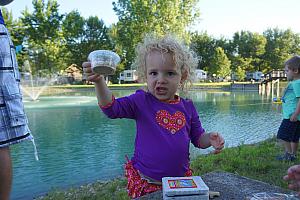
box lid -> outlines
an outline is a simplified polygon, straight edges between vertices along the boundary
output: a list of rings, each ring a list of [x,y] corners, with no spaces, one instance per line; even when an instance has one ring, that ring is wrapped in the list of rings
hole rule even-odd
[[[191,195],[195,195],[208,194],[209,189],[207,185],[205,184],[200,176],[192,176],[190,177],[165,177],[162,179],[163,193],[168,196],[174,196]]]

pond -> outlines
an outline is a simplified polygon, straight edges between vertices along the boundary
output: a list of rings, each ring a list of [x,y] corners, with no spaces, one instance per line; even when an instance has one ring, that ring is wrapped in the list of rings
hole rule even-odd
[[[135,124],[133,120],[121,119],[112,120],[105,117],[98,107],[94,92],[75,92],[57,96],[42,96],[39,101],[34,102],[24,99],[26,112],[30,123],[30,127],[35,138],[40,160],[35,162],[33,147],[30,141],[12,146],[12,154],[14,170],[14,177],[12,193],[12,199],[31,199],[47,192],[52,189],[63,189],[98,180],[106,180],[123,175],[123,165],[125,161],[125,155],[132,156],[135,133]],[[237,92],[209,90],[196,90],[189,93],[196,106],[202,123],[206,131],[218,131],[223,134],[226,141],[226,148],[244,144],[256,143],[271,137],[276,133],[281,120],[280,106],[271,103],[271,99],[254,92],[235,91]],[[191,147],[191,157],[212,151],[212,149],[201,150]],[[129,95],[134,91],[114,91],[115,96]]]

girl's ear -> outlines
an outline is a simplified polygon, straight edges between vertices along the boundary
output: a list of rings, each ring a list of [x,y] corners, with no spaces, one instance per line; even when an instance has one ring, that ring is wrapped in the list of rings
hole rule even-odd
[[[181,79],[180,83],[182,83],[187,79],[188,75],[188,71],[187,70],[183,70],[182,74],[181,75]]]

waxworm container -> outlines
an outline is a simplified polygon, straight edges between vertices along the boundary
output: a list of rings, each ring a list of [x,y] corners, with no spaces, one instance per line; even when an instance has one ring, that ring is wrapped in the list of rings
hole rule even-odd
[[[91,63],[91,67],[94,73],[105,75],[111,75],[115,73],[116,69],[116,67],[120,61],[120,57],[115,53],[111,51],[107,50],[95,50],[89,54],[88,59]]]

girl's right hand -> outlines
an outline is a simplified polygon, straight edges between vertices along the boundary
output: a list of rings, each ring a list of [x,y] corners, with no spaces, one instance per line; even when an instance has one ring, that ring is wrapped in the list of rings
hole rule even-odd
[[[103,75],[97,74],[93,72],[91,66],[91,62],[83,62],[82,66],[83,68],[83,75],[84,79],[87,79],[85,80],[90,81],[96,83],[100,82],[100,81],[103,77]]]

